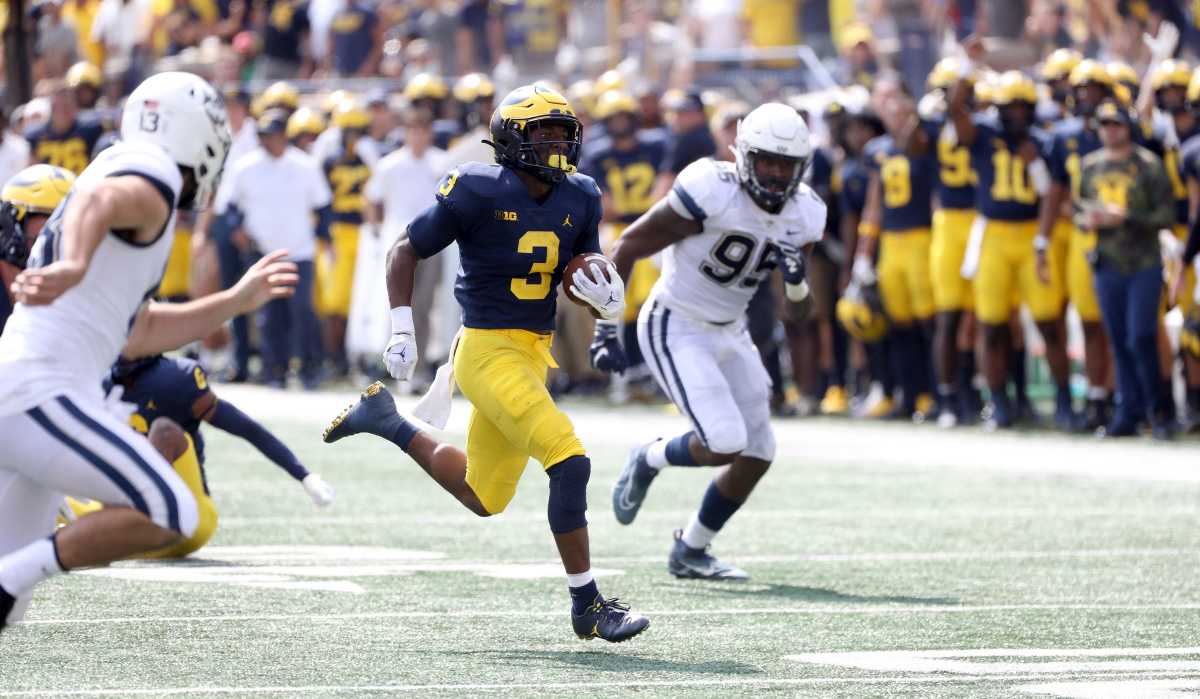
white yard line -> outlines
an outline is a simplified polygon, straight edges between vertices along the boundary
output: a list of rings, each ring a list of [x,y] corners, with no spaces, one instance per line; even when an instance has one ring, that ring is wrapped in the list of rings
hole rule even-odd
[[[915,605],[825,606],[664,610],[638,610],[650,617],[836,615],[853,615],[960,614],[1041,611],[1145,612],[1152,611],[1200,612],[1200,604],[1047,604],[943,605]],[[36,619],[23,621],[21,625],[59,625],[175,623],[246,622],[264,621],[272,622],[361,620],[465,618],[556,618],[566,616],[562,609],[541,611],[480,609],[476,610],[381,612],[329,614],[277,614],[115,617],[99,618]]]
[[[1049,674],[1102,672],[1107,671],[1200,673],[1200,647],[1154,648],[1136,647],[1132,648],[1051,648],[1046,649],[1012,648],[827,652],[787,655],[784,659],[802,663],[867,671],[903,673],[934,673],[968,675],[1042,673]]]
[[[162,696],[196,694],[290,694],[332,692],[400,693],[430,691],[567,690],[617,688],[687,688],[691,687],[812,686],[962,684],[995,681],[1010,681],[1056,679],[1045,675],[982,675],[971,677],[920,677],[874,678],[821,677],[807,678],[755,678],[642,681],[634,679],[607,682],[533,683],[507,683],[330,685],[211,687],[185,687],[138,689],[86,689],[58,691],[51,689],[0,691],[0,697],[47,696]],[[1129,676],[1142,678],[1191,676],[1190,673],[1118,673],[1096,675],[1103,678]]]

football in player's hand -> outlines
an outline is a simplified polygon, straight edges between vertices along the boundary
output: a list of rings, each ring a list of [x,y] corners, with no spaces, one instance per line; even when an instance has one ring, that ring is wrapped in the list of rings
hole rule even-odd
[[[564,271],[562,284],[564,292],[569,299],[576,304],[590,308],[589,304],[575,295],[571,290],[572,281],[577,270],[582,269],[587,277],[593,281],[597,281],[596,270],[600,270],[607,280],[611,281],[610,268],[610,262],[604,255],[597,253],[585,253],[576,256],[569,261]]]

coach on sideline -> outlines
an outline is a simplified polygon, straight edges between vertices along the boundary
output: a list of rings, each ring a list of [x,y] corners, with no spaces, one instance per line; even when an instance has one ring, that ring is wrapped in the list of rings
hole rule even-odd
[[[1170,229],[1174,219],[1172,187],[1161,158],[1132,142],[1132,114],[1115,102],[1105,102],[1096,111],[1102,148],[1082,159],[1077,222],[1081,229],[1096,234],[1095,248],[1090,255],[1100,309],[1116,361],[1119,404],[1110,424],[1101,433],[1106,437],[1134,436],[1143,420],[1151,422],[1155,438],[1170,439],[1174,432],[1165,403],[1172,397],[1162,385],[1157,348],[1158,316],[1162,297],[1163,279],[1158,235],[1161,229]]]
[[[272,109],[264,113],[257,122],[260,145],[235,163],[230,171],[229,204],[239,212],[247,235],[258,250],[288,249],[288,259],[297,264],[299,276],[295,294],[289,298],[272,301],[263,308],[259,317],[264,383],[281,388],[286,385],[289,360],[294,356],[301,360],[300,378],[306,390],[316,388],[320,380],[321,360],[319,327],[313,304],[314,264],[317,237],[328,241],[331,195],[327,182],[315,160],[288,142],[286,133],[287,111]]]

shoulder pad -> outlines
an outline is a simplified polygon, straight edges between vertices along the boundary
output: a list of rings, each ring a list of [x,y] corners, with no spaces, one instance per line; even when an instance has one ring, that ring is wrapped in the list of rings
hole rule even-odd
[[[818,195],[808,185],[801,183],[791,199],[794,205],[790,212],[787,232],[789,237],[796,245],[804,245],[819,240],[823,234],[827,213],[827,207]]]
[[[491,197],[499,193],[502,186],[501,179],[505,169],[495,164],[485,164],[477,162],[467,162],[453,168],[444,175],[437,185],[437,198],[458,201],[467,196],[480,197]]]
[[[591,177],[581,172],[576,172],[568,175],[565,182],[571,184],[590,197],[601,198],[601,191],[595,180]]]
[[[672,189],[677,192],[682,191],[707,215],[712,215],[725,209],[733,193],[740,189],[740,181],[734,164],[709,158],[702,158],[685,167],[678,175]]]

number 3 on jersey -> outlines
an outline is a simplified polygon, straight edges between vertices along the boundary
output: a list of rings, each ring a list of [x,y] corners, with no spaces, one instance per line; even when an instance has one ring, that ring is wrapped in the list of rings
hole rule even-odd
[[[557,268],[559,259],[559,239],[553,231],[528,231],[519,238],[517,251],[522,254],[545,256],[542,262],[533,262],[526,276],[512,278],[510,284],[511,293],[519,300],[540,300],[546,298],[551,292],[553,275]]]
[[[754,254],[759,241],[748,235],[737,233],[729,233],[722,237],[714,246],[709,254],[709,260],[701,264],[702,273],[713,281],[723,286],[730,286],[746,269]],[[772,242],[767,240],[758,255],[756,263],[740,282],[741,286],[748,288],[757,286],[777,265],[778,247]]]

